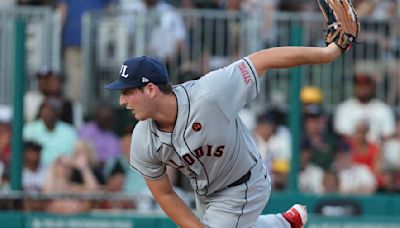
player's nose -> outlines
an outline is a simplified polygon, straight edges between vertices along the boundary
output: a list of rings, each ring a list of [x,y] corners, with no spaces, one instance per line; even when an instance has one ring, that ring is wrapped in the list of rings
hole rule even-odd
[[[127,103],[125,97],[121,94],[119,98],[119,104],[122,106],[127,106]]]

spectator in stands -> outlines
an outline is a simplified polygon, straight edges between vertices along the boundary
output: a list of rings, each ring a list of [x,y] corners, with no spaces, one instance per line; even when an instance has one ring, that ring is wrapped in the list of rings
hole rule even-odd
[[[375,192],[377,187],[377,183],[374,175],[366,165],[361,164],[357,164],[353,162],[352,155],[350,150],[350,146],[346,143],[342,142],[339,147],[336,157],[334,166],[338,174],[339,180],[339,185],[340,193],[345,194],[371,194]]]
[[[42,147],[38,143],[31,141],[26,141],[24,144],[24,164],[22,176],[22,182],[23,190],[29,192],[41,192],[43,189],[44,180],[46,175],[47,169],[41,165],[40,160]]]
[[[79,101],[82,97],[82,63],[81,47],[82,27],[82,15],[89,10],[97,10],[110,8],[113,0],[87,0],[83,1],[79,0],[57,0],[56,8],[61,16],[61,22],[63,26],[62,35],[63,61],[67,79],[67,95],[75,101]]]
[[[109,175],[107,180],[107,184],[105,188],[105,191],[109,193],[119,193],[124,192],[124,187],[126,180],[125,176],[126,176],[125,170],[124,170],[122,166],[118,165],[116,165],[111,171],[110,175]],[[111,199],[106,199],[101,202],[100,203],[100,208],[103,209],[130,209],[135,207],[134,203],[132,200],[128,199],[119,200]]]
[[[98,105],[95,111],[95,115],[94,120],[87,123],[79,130],[79,138],[80,138],[89,142],[93,145],[97,154],[99,161],[103,163],[118,156],[121,150],[119,141],[118,137],[111,129],[113,124],[113,120],[114,116],[112,107],[109,105],[104,103]]]
[[[91,143],[83,140],[78,140],[75,147],[74,151],[71,157],[72,167],[70,179],[73,184],[79,185],[83,185],[89,189],[86,190],[99,190],[100,186],[104,186],[106,182],[103,174],[101,165],[98,159],[98,157]],[[94,180],[90,177],[93,176]]]
[[[44,80],[49,78],[47,74],[48,70],[47,65],[40,70],[36,73],[37,86],[38,87],[33,90],[27,91],[24,96],[24,117],[26,122],[31,122],[35,120],[37,118],[39,110],[40,105],[42,104],[45,99],[46,94],[48,89],[47,90],[48,84],[48,80]]]
[[[5,105],[0,105],[0,166],[2,166],[2,170],[4,171],[8,170],[10,164],[11,154],[11,124],[12,112],[10,107]]]
[[[24,144],[24,163],[22,177],[22,183],[23,191],[31,193],[39,192],[43,192],[44,182],[45,178],[47,174],[47,168],[43,167],[40,162],[41,151],[42,147],[38,143],[30,141],[26,141]],[[44,209],[44,200],[32,199],[27,198],[23,200],[23,211],[40,211]]]
[[[279,2],[282,0],[245,0],[241,2],[241,12],[245,13],[247,18],[246,22],[246,26],[249,31],[254,32],[260,31],[261,33],[259,38],[262,40],[257,41],[257,36],[252,37],[247,44],[250,48],[251,51],[259,50],[261,48],[266,48],[273,47],[277,46],[278,38],[277,34],[278,32],[278,26],[275,19],[273,19],[278,9]],[[260,19],[264,20],[260,23]],[[261,28],[255,26],[261,26]]]
[[[141,192],[146,188],[147,188],[146,183],[142,175],[135,170],[131,169],[129,162],[130,158],[131,138],[131,133],[132,131],[130,127],[122,136],[120,140],[121,148],[122,153],[116,158],[107,160],[105,164],[104,171],[104,175],[108,181],[112,172],[112,171],[118,168],[123,170],[124,174],[123,190],[128,193],[137,194]]]
[[[168,4],[161,0],[144,0],[146,7],[147,18],[146,21],[147,25],[150,30],[148,34],[148,53],[153,56],[157,57],[163,60],[167,63],[172,63],[178,54],[179,56],[179,52],[184,46],[186,35],[186,29],[181,15],[177,13],[175,9],[172,5]]]
[[[329,193],[339,193],[339,181],[336,172],[330,170],[335,156],[337,138],[332,131],[330,121],[328,114],[324,112],[322,104],[323,96],[321,89],[314,86],[304,86],[301,91],[300,96],[303,106],[304,128],[305,135],[302,141],[302,150],[300,158],[300,167],[303,168],[304,159],[309,162],[304,171],[301,171],[299,182],[300,188],[314,190],[314,193],[324,194]],[[302,188],[301,184],[305,182]]]
[[[124,188],[126,177],[125,179],[126,172],[120,163],[116,163],[113,167],[109,174],[107,178],[105,190],[107,192],[124,192]]]
[[[311,161],[312,155],[312,148],[308,145],[303,145],[300,154],[300,170],[299,179],[298,183],[300,191],[306,193],[312,193],[319,194],[323,193],[323,182],[324,172],[322,168],[313,164]]]
[[[47,66],[43,66],[36,74],[37,84],[37,90],[28,91],[24,97],[24,106],[25,120],[29,122],[33,121],[37,117],[39,106],[43,102],[45,98],[49,97],[54,98],[60,100],[62,107],[60,116],[60,120],[78,127],[81,125],[83,119],[80,104],[79,102],[73,102],[64,96],[63,91],[63,85],[64,79],[60,72],[56,72],[51,69]]]
[[[57,158],[50,168],[45,180],[44,189],[45,193],[93,193],[100,192],[101,188],[99,181],[103,181],[100,170],[96,169],[95,162],[96,160],[94,151],[90,149],[90,145],[83,141],[78,141],[76,145],[75,150],[72,156],[61,156]],[[57,199],[51,201],[47,206],[46,210],[53,213],[66,213],[66,214],[86,212],[92,208],[92,204],[89,200],[73,199]]]
[[[324,112],[323,98],[323,94],[322,90],[318,87],[310,85],[306,86],[303,86],[301,90],[300,97],[303,107],[303,115],[306,116],[307,108],[310,105],[316,105],[320,107],[323,113],[323,118],[326,125],[325,124],[324,130],[325,132],[331,134],[335,134],[333,127],[333,121],[332,114],[328,112]]]
[[[45,180],[44,189],[46,192],[73,193],[82,193],[95,192],[101,190],[94,172],[91,170],[90,159],[85,152],[77,152],[74,157],[65,156],[61,156],[57,158],[51,166],[47,176]],[[80,147],[79,143],[77,147]]]
[[[356,125],[354,134],[350,138],[349,145],[350,143],[350,148],[352,155],[353,162],[357,164],[363,164],[367,166],[370,170],[370,171],[376,175],[378,175],[380,170],[379,171],[380,155],[380,150],[379,145],[368,140],[367,136],[369,129],[368,122],[364,121],[361,121]]]
[[[69,192],[71,189],[70,179],[71,171],[71,162],[69,157],[65,155],[61,155],[55,159],[53,163],[49,166],[49,170],[45,178],[43,190],[47,193],[62,192]]]
[[[339,193],[339,178],[336,172],[334,171],[328,170],[324,172],[322,183],[323,191],[324,195],[325,194]]]
[[[385,167],[389,169],[395,170],[400,172],[400,119],[398,115],[396,122],[396,130],[394,135],[388,141],[384,143],[382,153],[383,151],[382,158],[382,163],[383,161],[382,167]]]
[[[48,166],[53,163],[54,160],[61,155],[72,153],[77,139],[77,135],[76,131],[72,125],[63,122],[59,120],[59,115],[62,107],[59,99],[47,98],[40,107],[39,112],[39,117],[36,121],[25,124],[23,131],[24,140],[36,141],[43,146],[41,161],[44,166]]]
[[[133,1],[119,0],[119,9],[137,11],[146,13],[145,28],[145,38],[147,46],[145,51],[148,55],[156,57],[167,63],[167,68],[171,64],[175,64],[179,57],[180,50],[185,46],[186,30],[182,16],[178,13],[173,5],[169,4],[162,0],[149,0]],[[133,22],[128,25],[131,27]]]
[[[288,176],[290,169],[290,165],[288,161],[286,160],[274,160],[272,163],[270,177],[271,175],[272,186],[272,190],[275,191],[283,191],[287,189],[288,181]]]
[[[372,141],[379,143],[387,139],[395,133],[395,119],[394,114],[390,107],[379,99],[375,98],[375,81],[370,75],[358,74],[354,78],[354,97],[348,99],[338,106],[334,119],[334,126],[336,131],[344,137],[348,137],[354,133],[355,133],[356,126],[360,121],[364,120],[368,121],[369,129],[369,133],[368,138]]]
[[[285,127],[277,123],[277,118],[274,114],[270,112],[266,112],[266,113],[259,115],[257,119],[257,125],[255,129],[254,134],[261,156],[267,167],[271,167],[271,163],[272,163],[276,160],[290,162],[291,154],[291,138],[289,130]]]
[[[335,143],[337,139],[334,135],[327,130],[327,119],[324,113],[323,109],[321,105],[313,104],[309,104],[304,106],[304,135],[301,143],[309,145],[311,152],[311,162],[316,165],[324,169],[329,169],[334,159],[336,147]]]
[[[87,166],[87,162],[82,159],[73,161],[67,156],[59,156],[54,162],[51,166],[47,175],[44,182],[44,193],[93,193],[97,188],[96,179]],[[91,205],[89,201],[76,199],[69,199],[61,198],[52,200],[46,205],[46,211],[53,213],[61,213],[66,214],[81,213],[86,212],[91,209]],[[83,184],[76,184],[71,181],[72,167],[78,167],[84,173],[83,178]]]

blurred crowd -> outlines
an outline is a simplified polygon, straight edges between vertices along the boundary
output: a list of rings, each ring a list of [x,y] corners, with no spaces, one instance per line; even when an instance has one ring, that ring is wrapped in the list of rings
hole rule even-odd
[[[124,131],[118,135],[112,130],[115,108],[105,102],[98,102],[94,111],[83,121],[83,115],[70,100],[63,95],[63,78],[59,73],[45,67],[37,72],[37,90],[28,91],[24,96],[25,122],[23,129],[23,163],[22,184],[24,192],[33,193],[83,193],[128,192],[133,194],[141,192],[145,189],[145,183],[142,177],[135,172],[130,171],[129,162],[130,140],[133,123],[126,125]],[[10,190],[9,175],[11,151],[11,109],[3,105],[0,109],[0,171],[2,178],[0,182],[0,187],[2,191]],[[30,201],[23,205],[26,209],[43,210],[64,213],[80,212],[91,209],[93,205],[89,201],[60,199],[46,202],[46,204]],[[96,207],[101,209],[120,208],[137,208],[132,200],[122,201],[110,201],[105,200],[96,203]]]
[[[323,92],[319,88],[312,86],[304,86],[301,92],[301,98],[303,106],[302,114],[303,118],[300,136],[300,169],[298,185],[300,191],[306,193],[324,194],[328,193],[351,194],[361,194],[388,193],[400,192],[400,113],[375,96],[375,91],[376,82],[372,76],[363,74],[356,74],[353,79],[354,95],[341,103],[331,112],[325,111],[322,104]],[[248,127],[253,131],[262,156],[272,175],[274,191],[283,191],[287,189],[291,158],[291,135],[287,125],[287,111],[272,106],[264,113],[258,116],[245,114],[243,120],[248,123]]]
[[[240,57],[243,53],[242,46],[246,46],[246,51],[251,52],[263,48],[279,45],[279,40],[282,36],[289,40],[291,35],[281,28],[288,25],[280,25],[272,20],[275,12],[319,12],[318,4],[314,1],[296,0],[89,0],[85,1],[75,0],[15,0],[16,4],[22,6],[45,6],[53,8],[57,14],[62,28],[62,62],[61,67],[65,76],[66,95],[74,101],[83,99],[82,93],[86,88],[82,80],[83,71],[82,42],[82,17],[85,12],[99,10],[123,12],[123,20],[113,24],[105,18],[99,22],[99,26],[110,23],[115,27],[122,24],[128,32],[124,33],[126,37],[118,39],[131,40],[124,46],[118,47],[114,43],[102,48],[106,49],[95,53],[96,57],[100,59],[102,53],[116,53],[120,49],[129,49],[129,53],[137,53],[133,49],[141,49],[138,52],[157,57],[165,62],[170,73],[177,82],[195,78],[217,68],[221,67]],[[398,5],[396,0],[354,0],[353,3],[360,17],[379,20],[378,22],[362,26],[362,32],[359,39],[363,44],[365,48],[355,50],[358,60],[355,67],[363,69],[379,69],[384,75],[378,75],[381,84],[389,88],[387,77],[394,76],[400,69],[392,57],[400,58],[400,46],[397,38],[399,30],[388,31],[388,25],[384,20],[398,15]],[[220,10],[226,12],[242,12],[246,17],[248,21],[239,23],[238,18],[229,17],[225,18],[207,17],[199,19],[194,16],[188,18],[181,15],[177,9],[195,9]],[[133,12],[146,14],[143,38],[146,42],[144,47],[139,47],[132,40],[141,39],[133,35],[139,23]],[[247,33],[255,34],[250,41],[244,41],[249,37],[242,37],[241,30],[242,26],[254,27],[254,24],[261,24],[261,31],[251,27]],[[322,44],[321,33],[314,30],[308,38],[312,44]],[[398,93],[388,95],[393,100],[398,99]],[[108,31],[117,33],[117,29]],[[400,84],[398,79],[394,84]],[[384,66],[388,69],[380,69]]]
[[[59,213],[77,213],[95,209],[107,210],[112,209],[134,209],[142,211],[160,209],[154,202],[142,176],[131,168],[129,163],[131,135],[135,122],[131,116],[129,121],[124,123],[120,131],[115,128],[116,120],[119,116],[117,108],[106,101],[93,101],[96,107],[84,116],[78,102],[73,102],[64,95],[64,76],[60,73],[45,66],[37,71],[36,76],[37,87],[26,92],[24,98],[24,115],[25,123],[23,129],[23,157],[22,188],[25,193],[38,194],[95,194],[115,193],[126,194],[125,198],[114,200],[103,197],[98,200],[85,200],[61,197],[60,199],[40,200],[28,199],[23,202],[23,210],[38,210]],[[4,105],[0,105],[0,192],[5,193],[11,190],[10,184],[11,142],[12,109]],[[180,187],[176,186],[177,192],[189,206],[192,198]],[[177,172],[171,168],[168,173],[173,183],[177,183]],[[6,205],[0,201],[0,208]]]
[[[98,201],[66,199],[47,200],[42,204],[30,199],[24,205],[25,209],[65,213],[81,212],[93,209],[154,209],[155,205],[141,175],[131,169],[129,164],[130,138],[135,122],[131,121],[123,124],[122,130],[116,131],[117,108],[105,101],[98,101],[94,98],[94,108],[85,114],[80,104],[82,83],[81,22],[82,14],[88,10],[117,8],[135,10],[146,10],[150,13],[162,15],[161,22],[148,20],[148,23],[159,23],[159,30],[153,30],[149,37],[165,37],[166,40],[148,39],[148,52],[169,64],[176,60],[175,56],[183,46],[183,42],[192,31],[186,29],[180,16],[173,10],[177,8],[194,9],[213,9],[265,13],[272,13],[276,11],[319,11],[314,1],[274,0],[173,0],[167,1],[145,0],[18,0],[18,5],[36,5],[49,6],[60,12],[63,25],[63,71],[56,71],[47,66],[37,70],[35,77],[36,86],[25,94],[24,101],[25,124],[23,130],[24,145],[22,189],[27,192],[52,193],[122,193],[137,194],[141,200],[102,200]],[[302,106],[302,121],[299,182],[299,190],[304,193],[323,194],[373,194],[379,192],[400,192],[400,113],[375,96],[376,82],[374,75],[355,73],[353,81],[353,95],[329,112],[323,106],[323,90],[312,86],[303,87],[301,94]],[[269,106],[259,114],[248,108],[241,110],[240,115],[253,134],[263,159],[271,174],[274,191],[287,191],[292,154],[291,133],[288,127],[288,111],[279,107]],[[0,191],[10,191],[11,132],[12,110],[6,106],[0,106]],[[386,18],[397,14],[397,2],[392,0],[353,0],[360,16]],[[190,191],[189,183],[175,170],[169,169],[168,173],[178,192],[189,205],[190,198],[185,191]],[[210,47],[203,55],[236,55],[216,47]],[[183,74],[181,80],[194,78],[193,74],[187,75]],[[215,66],[226,64],[214,59]],[[204,68],[197,76],[209,70]]]

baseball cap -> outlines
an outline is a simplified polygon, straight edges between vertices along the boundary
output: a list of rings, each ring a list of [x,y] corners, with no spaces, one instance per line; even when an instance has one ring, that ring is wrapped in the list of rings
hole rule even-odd
[[[306,104],[319,104],[322,102],[323,98],[322,91],[318,87],[310,86],[306,86],[302,88],[300,95],[301,101]]]
[[[53,69],[49,66],[45,65],[43,65],[36,73],[37,78],[46,78],[50,76],[54,76],[57,77],[62,78],[61,72],[57,71]]]
[[[324,113],[323,108],[321,105],[315,104],[309,104],[304,106],[304,113],[306,118],[319,117],[323,116]]]
[[[354,84],[359,85],[372,85],[376,82],[374,80],[371,76],[364,74],[358,74],[352,79],[354,80]]]
[[[272,112],[270,111],[268,111],[262,114],[257,117],[257,122],[260,123],[264,123],[277,124],[277,119],[276,115]]]
[[[139,57],[135,57],[127,59],[122,65],[119,74],[119,79],[107,85],[103,88],[111,90],[118,90],[132,88],[136,88],[146,84],[146,83],[151,82],[157,85],[165,85],[169,83],[168,74],[165,65],[158,60],[154,58],[146,56]]]
[[[272,171],[282,173],[288,173],[290,170],[290,164],[287,160],[281,159],[277,159],[272,162]]]

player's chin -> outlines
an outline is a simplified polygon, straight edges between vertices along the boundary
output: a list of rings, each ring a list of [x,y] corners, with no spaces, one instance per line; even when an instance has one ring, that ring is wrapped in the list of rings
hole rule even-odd
[[[140,115],[140,113],[134,112],[133,115],[136,120],[141,121],[148,119],[148,117],[143,115]]]

